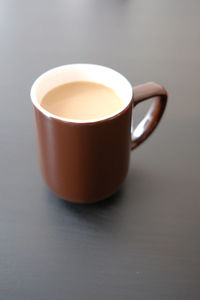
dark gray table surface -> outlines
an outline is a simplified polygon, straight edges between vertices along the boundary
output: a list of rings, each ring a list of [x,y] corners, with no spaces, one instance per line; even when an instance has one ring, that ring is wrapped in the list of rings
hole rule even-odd
[[[0,299],[4,300],[101,299],[112,300],[155,299],[200,299],[200,115],[200,0],[172,0],[90,0],[24,1],[0,0],[0,9],[0,148]],[[74,62],[85,62],[101,64],[114,68],[126,76],[135,85],[151,80],[161,83],[169,90],[169,103],[164,117],[159,127],[149,140],[132,153],[129,175],[119,193],[104,202],[89,206],[73,205],[57,198],[45,187],[38,168],[35,143],[34,120],[29,94],[30,87],[37,76],[53,67]],[[149,103],[135,110],[134,117],[136,123],[145,112]]]

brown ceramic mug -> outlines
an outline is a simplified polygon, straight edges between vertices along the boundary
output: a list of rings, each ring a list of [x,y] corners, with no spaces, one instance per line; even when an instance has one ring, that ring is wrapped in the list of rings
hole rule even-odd
[[[129,163],[130,151],[134,149],[148,137],[156,127],[162,116],[167,102],[167,93],[165,89],[157,83],[151,82],[140,85],[133,88],[127,79],[119,73],[109,68],[101,66],[88,64],[73,64],[55,68],[45,73],[38,78],[33,85],[31,91],[31,97],[34,107],[36,122],[41,172],[48,187],[58,196],[68,201],[80,203],[90,203],[98,201],[108,197],[118,190],[127,175]],[[75,81],[89,81],[100,83],[113,89],[124,102],[122,109],[114,114],[100,119],[90,120],[72,120],[59,117],[50,113],[40,106],[40,102],[43,96],[51,89],[62,84]],[[131,134],[132,111],[137,104],[152,97],[152,104],[147,114]]]

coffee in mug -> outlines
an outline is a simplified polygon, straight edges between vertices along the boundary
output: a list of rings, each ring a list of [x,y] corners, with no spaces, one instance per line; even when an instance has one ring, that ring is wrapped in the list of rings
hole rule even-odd
[[[128,172],[131,151],[145,141],[154,130],[162,117],[167,101],[167,92],[161,85],[151,82],[133,87],[131,83],[121,74],[107,67],[89,64],[73,64],[55,68],[41,75],[34,83],[31,90],[31,97],[35,114],[40,166],[43,177],[48,187],[59,197],[72,202],[87,204],[102,200],[110,196],[118,190],[124,181]],[[133,130],[132,125],[132,113],[136,105],[151,98],[152,102],[149,110],[143,120]]]
[[[49,112],[53,114],[64,118],[80,120],[90,120],[105,117],[118,111],[123,106],[123,102],[121,98],[116,94],[114,90],[102,84],[86,81],[80,81],[78,82],[73,82],[64,84],[54,88],[44,95],[40,103],[43,108]]]

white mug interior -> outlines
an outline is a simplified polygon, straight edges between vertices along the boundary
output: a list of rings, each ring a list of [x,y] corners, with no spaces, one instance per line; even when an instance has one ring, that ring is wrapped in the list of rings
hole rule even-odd
[[[30,94],[33,105],[48,117],[55,118],[64,121],[79,123],[83,123],[99,121],[113,117],[118,114],[122,111],[128,106],[132,99],[133,95],[132,86],[128,80],[122,75],[116,71],[110,68],[98,65],[90,64],[73,64],[69,65],[66,65],[54,68],[44,73],[36,79],[31,89],[31,93]],[[114,90],[116,94],[120,97],[124,104],[119,110],[114,113],[102,118],[90,120],[81,120],[71,119],[60,117],[49,112],[43,108],[40,104],[42,99],[47,92],[54,88],[58,86],[67,83],[74,82],[77,81],[87,81],[102,84]]]

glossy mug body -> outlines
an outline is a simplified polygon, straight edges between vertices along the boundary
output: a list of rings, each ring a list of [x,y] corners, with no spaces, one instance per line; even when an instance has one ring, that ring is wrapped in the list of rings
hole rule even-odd
[[[50,70],[39,77],[35,82],[31,90],[31,96],[34,107],[36,123],[40,166],[43,177],[48,187],[58,196],[68,201],[80,203],[89,203],[99,201],[110,196],[119,189],[127,174],[128,170],[131,147],[136,147],[132,144],[137,140],[137,145],[142,141],[140,136],[131,138],[131,126],[133,102],[134,100],[132,87],[126,78],[114,70],[101,66],[86,64],[74,64],[60,67]],[[89,120],[73,120],[61,118],[50,113],[41,107],[40,102],[43,96],[51,89],[59,85],[74,81],[91,81],[103,84],[115,90],[124,103],[122,109],[114,114],[101,119]],[[164,107],[158,108],[158,103],[162,103],[160,96],[155,107],[152,115],[155,120],[156,109],[158,110],[157,123],[164,110]],[[151,124],[151,131],[155,128],[156,124]],[[144,125],[143,132],[147,131]],[[143,90],[138,92],[140,96]],[[138,102],[142,101],[138,97]]]

